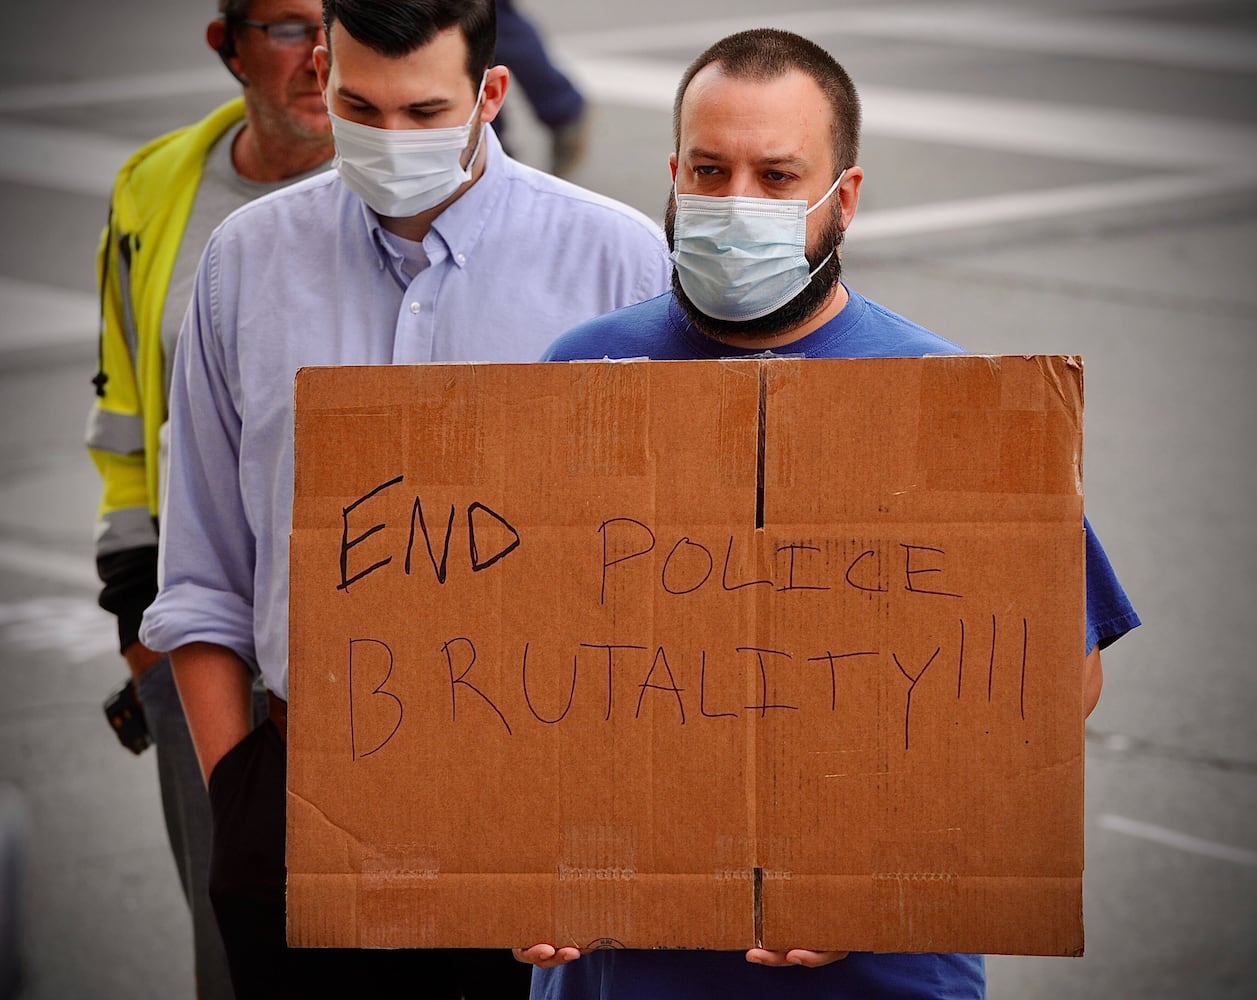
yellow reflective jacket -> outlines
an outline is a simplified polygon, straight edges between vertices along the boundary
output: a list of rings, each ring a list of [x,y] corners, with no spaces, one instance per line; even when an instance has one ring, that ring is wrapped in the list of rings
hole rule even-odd
[[[97,565],[102,581],[101,606],[118,616],[121,648],[136,640],[140,618],[156,592],[157,517],[159,501],[159,434],[167,415],[161,323],[169,283],[209,152],[217,140],[244,118],[244,102],[238,98],[216,109],[202,120],[156,139],[139,149],[120,170],[115,181],[108,222],[96,256],[101,300],[99,367],[94,381],[96,397],[87,428],[87,446],[104,482],[95,530]]]

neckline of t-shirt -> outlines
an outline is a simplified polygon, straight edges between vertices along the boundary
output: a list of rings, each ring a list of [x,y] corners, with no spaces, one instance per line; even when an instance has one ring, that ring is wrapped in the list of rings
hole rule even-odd
[[[213,144],[206,159],[204,171],[217,177],[221,181],[254,198],[270,193],[321,173],[329,168],[330,160],[292,177],[274,181],[256,181],[244,176],[236,167],[232,158],[232,149],[246,122],[242,120],[231,127]]]
[[[736,357],[747,358],[765,355],[827,357],[835,345],[845,339],[861,319],[868,308],[868,300],[843,284],[848,294],[848,301],[839,313],[820,327],[795,342],[774,348],[743,348],[725,344],[707,337],[694,327],[674,294],[669,296],[668,309],[669,319],[678,335],[700,356],[716,359]]]

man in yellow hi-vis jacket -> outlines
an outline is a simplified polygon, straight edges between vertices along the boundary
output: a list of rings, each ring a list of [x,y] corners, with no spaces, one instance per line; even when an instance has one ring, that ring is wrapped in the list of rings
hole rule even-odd
[[[118,174],[98,255],[101,308],[99,367],[93,383],[97,394],[87,428],[87,445],[104,482],[95,533],[98,572],[103,583],[99,604],[118,618],[119,643],[156,750],[166,826],[182,885],[193,912],[198,997],[232,997],[222,944],[207,893],[210,825],[207,794],[167,660],[138,641],[139,622],[157,590],[157,534],[163,476],[163,435],[170,368],[201,250],[217,223],[248,201],[327,167],[333,154],[330,129],[312,60],[313,47],[324,40],[320,0],[218,0],[219,16],[207,26],[207,41],[242,87],[242,96],[214,110],[198,122],[151,141],[133,155]]]

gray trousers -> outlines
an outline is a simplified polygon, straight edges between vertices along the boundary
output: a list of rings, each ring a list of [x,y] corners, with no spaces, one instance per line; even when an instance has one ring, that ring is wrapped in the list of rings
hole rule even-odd
[[[164,658],[138,678],[137,689],[156,750],[161,797],[167,833],[181,885],[191,912],[195,954],[196,994],[198,1000],[235,1000],[225,952],[208,893],[211,823],[208,796],[168,660]]]

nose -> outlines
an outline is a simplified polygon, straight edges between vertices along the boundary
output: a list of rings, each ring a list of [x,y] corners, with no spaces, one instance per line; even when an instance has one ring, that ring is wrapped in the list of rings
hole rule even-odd
[[[725,190],[720,193],[726,196],[741,197],[758,197],[763,195],[759,182],[757,171],[747,168],[739,168],[732,171],[729,175]]]

